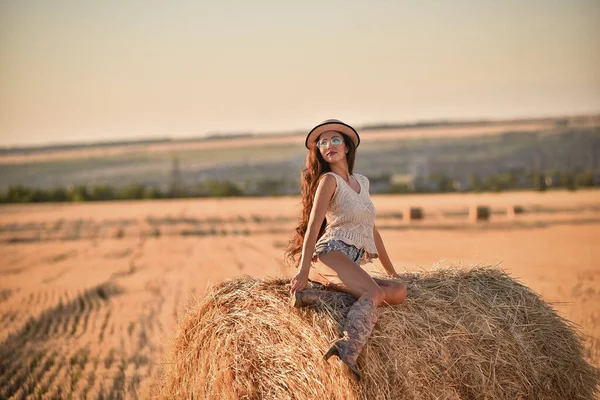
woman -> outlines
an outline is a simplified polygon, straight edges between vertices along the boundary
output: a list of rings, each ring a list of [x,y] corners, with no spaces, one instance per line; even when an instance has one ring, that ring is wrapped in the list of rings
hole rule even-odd
[[[389,280],[375,279],[359,266],[378,257],[389,276],[397,276],[375,224],[375,208],[369,196],[369,181],[365,176],[353,173],[356,149],[361,141],[358,133],[350,126],[338,120],[328,120],[314,127],[306,137],[305,145],[309,151],[302,177],[301,190],[303,209],[300,222],[286,250],[286,258],[296,263],[300,255],[297,274],[291,279],[290,302],[296,307],[316,302],[319,296],[326,296],[328,292],[306,289],[310,280],[331,289],[345,292],[358,299],[349,310],[344,326],[344,337],[336,341],[325,355],[326,361],[332,355],[337,355],[352,372],[352,377],[358,380],[360,375],[356,367],[356,362],[376,322],[376,308],[384,303],[395,304],[403,302],[406,296],[406,289],[403,284]]]

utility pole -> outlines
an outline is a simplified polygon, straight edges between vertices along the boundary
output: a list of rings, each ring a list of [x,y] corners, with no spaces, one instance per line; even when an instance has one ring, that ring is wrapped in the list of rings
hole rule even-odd
[[[173,159],[171,174],[170,184],[169,189],[169,193],[171,197],[176,197],[182,195],[182,184],[180,166],[179,160],[176,155]]]
[[[540,142],[539,133],[536,133],[536,145],[533,156],[533,169],[532,173],[533,187],[535,190],[542,191],[546,191],[546,185],[544,173],[543,174],[542,156],[540,148]]]
[[[600,140],[594,140],[592,146],[590,146],[591,152],[591,169],[594,174],[597,172],[597,168],[599,167],[598,159],[600,155]]]

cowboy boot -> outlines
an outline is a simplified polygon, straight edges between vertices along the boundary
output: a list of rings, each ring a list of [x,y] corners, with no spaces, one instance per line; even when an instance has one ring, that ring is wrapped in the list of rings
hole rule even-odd
[[[323,303],[333,306],[339,306],[348,307],[356,302],[356,298],[346,293],[342,292],[312,289],[303,289],[295,292],[291,297],[289,302],[290,306],[297,308],[307,306]]]
[[[377,319],[376,312],[376,308],[371,300],[363,296],[351,307],[346,318],[344,329],[344,337],[336,341],[323,357],[327,360],[333,355],[337,355],[341,359],[351,372],[351,377],[356,381],[360,380],[360,374],[356,366],[357,360],[372,331]]]

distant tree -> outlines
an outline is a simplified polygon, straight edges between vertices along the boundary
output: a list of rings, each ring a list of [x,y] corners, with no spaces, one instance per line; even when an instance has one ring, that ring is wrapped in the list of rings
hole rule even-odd
[[[49,197],[50,201],[59,202],[64,202],[69,200],[69,196],[67,191],[65,188],[59,187],[60,188],[55,188],[50,190],[49,193]]]
[[[112,200],[116,199],[116,195],[115,191],[111,186],[105,185],[99,185],[92,188],[92,192],[90,198],[95,201],[101,201]]]
[[[430,175],[429,180],[431,182],[437,186],[437,191],[442,192],[450,192],[454,191],[454,180],[446,175],[442,174],[435,173]]]
[[[389,188],[388,193],[393,194],[405,194],[412,193],[414,192],[414,188],[410,185],[405,183],[393,183],[395,184],[391,184]]]
[[[215,197],[240,196],[244,194],[234,183],[227,181],[216,181],[208,181],[206,185],[210,196]]]
[[[87,186],[83,185],[73,187],[70,191],[70,195],[71,201],[75,202],[79,202],[88,201],[91,199],[90,193],[89,192]]]
[[[546,175],[546,182],[548,186],[556,187],[557,186],[561,186],[560,171],[557,169],[551,169]]]
[[[163,197],[161,192],[159,188],[153,187],[149,187],[145,189],[143,194],[143,198],[148,199],[159,199]]]
[[[50,193],[42,189],[32,189],[31,192],[30,202],[35,202],[33,203],[42,202],[46,202],[50,201]]]
[[[576,175],[574,181],[575,179],[575,186],[578,187],[590,187],[594,186],[594,175],[593,171],[584,171],[577,174]]]
[[[503,189],[501,185],[500,181],[497,176],[490,176],[485,178],[483,184],[486,189],[491,191],[494,192],[501,192]]]
[[[500,174],[499,177],[500,182],[503,188],[503,189],[507,190],[515,187],[517,183],[518,179],[518,175],[514,173],[509,171],[510,172],[505,172]]]
[[[562,171],[559,174],[559,182],[561,187],[565,187],[569,190],[576,190],[575,180],[572,174],[568,172]]]
[[[144,199],[145,186],[142,184],[133,184],[128,186],[127,186],[120,190],[118,198],[122,199]]]
[[[534,190],[539,191],[546,191],[547,189],[545,178],[544,174],[537,172],[536,172],[532,174],[532,186]]]
[[[6,196],[7,202],[16,203],[26,203],[31,201],[32,194],[30,189],[25,187],[21,185],[15,186],[9,186],[8,191],[7,189]]]
[[[474,174],[469,174],[467,179],[470,187],[472,191],[476,192],[480,192],[484,190],[484,186],[482,181],[480,177],[478,175]]]
[[[257,186],[257,192],[261,195],[276,195],[281,194],[282,187],[284,182],[274,179],[266,179],[258,181]]]
[[[486,188],[494,192],[499,192],[503,191],[508,190],[516,186],[517,179],[516,175],[509,172],[504,173],[500,173],[489,177],[485,179],[484,185]]]

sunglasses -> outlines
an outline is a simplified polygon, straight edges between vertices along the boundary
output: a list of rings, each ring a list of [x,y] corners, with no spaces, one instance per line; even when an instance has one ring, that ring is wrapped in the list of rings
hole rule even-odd
[[[318,142],[317,143],[317,147],[320,149],[325,147],[329,144],[331,146],[337,147],[343,143],[343,139],[337,136],[334,136],[329,142],[325,139],[323,139]]]

